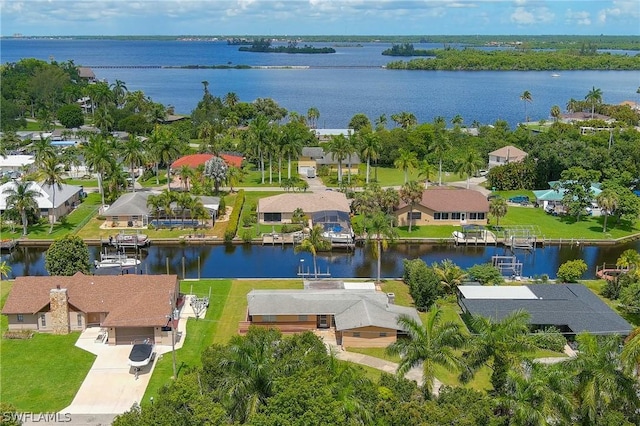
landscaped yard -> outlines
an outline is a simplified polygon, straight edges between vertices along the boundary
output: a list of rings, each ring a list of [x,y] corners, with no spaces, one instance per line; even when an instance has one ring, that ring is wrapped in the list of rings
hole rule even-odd
[[[58,223],[54,225],[53,232],[49,235],[50,224],[46,223],[37,223],[28,227],[28,239],[55,239],[60,238],[70,233],[79,233],[80,230],[98,210],[101,201],[99,193],[90,193],[82,203],[66,217],[63,223]],[[1,231],[3,238],[20,238],[22,235],[22,227],[21,223],[16,223],[13,227],[3,224]]]
[[[222,312],[228,303],[232,282],[228,280],[203,280],[199,281],[182,281],[180,285],[181,292],[186,294],[192,292],[199,297],[208,296],[211,287],[211,297],[205,318],[197,320],[192,318],[188,320],[186,338],[182,348],[176,351],[178,370],[178,375],[190,368],[200,365],[202,352],[213,343],[213,339],[218,333],[221,324]],[[154,371],[142,401],[147,404],[151,396],[157,396],[158,389],[164,385],[169,383],[173,374],[173,365],[171,353],[167,353],[157,361]],[[191,309],[187,305],[184,309]]]
[[[36,333],[31,339],[23,340],[0,339],[0,402],[12,404],[18,411],[51,412],[59,411],[70,404],[95,359],[94,355],[74,346],[80,333],[73,333],[63,336]],[[3,307],[13,282],[3,280],[0,284],[0,307]],[[8,325],[6,316],[2,315],[0,329],[3,335]]]

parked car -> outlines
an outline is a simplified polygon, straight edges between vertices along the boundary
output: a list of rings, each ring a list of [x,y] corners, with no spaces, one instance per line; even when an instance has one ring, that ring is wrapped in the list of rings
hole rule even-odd
[[[478,175],[481,177],[485,177],[488,173],[488,170],[487,170],[482,169],[478,171]]]
[[[490,202],[495,199],[502,198],[500,195],[496,194],[491,194],[487,196],[487,200]]]
[[[525,205],[529,204],[530,201],[528,196],[520,195],[516,196],[515,196],[508,199],[509,202],[512,203],[518,204]]]

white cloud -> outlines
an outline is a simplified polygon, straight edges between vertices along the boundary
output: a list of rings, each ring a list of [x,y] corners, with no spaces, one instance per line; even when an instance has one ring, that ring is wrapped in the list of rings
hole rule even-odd
[[[601,9],[598,13],[598,20],[601,24],[605,24],[610,20],[625,20],[629,19],[636,22],[636,28],[638,28],[637,22],[640,20],[640,5],[637,0],[613,0],[610,8]]]
[[[588,25],[592,24],[591,23],[591,17],[589,12],[585,11],[577,11],[575,12],[570,9],[566,10],[566,24]]]
[[[555,18],[555,14],[545,7],[539,7],[530,9],[530,10],[524,7],[517,7],[514,11],[510,16],[511,21],[519,25],[531,25],[535,24],[551,22]]]

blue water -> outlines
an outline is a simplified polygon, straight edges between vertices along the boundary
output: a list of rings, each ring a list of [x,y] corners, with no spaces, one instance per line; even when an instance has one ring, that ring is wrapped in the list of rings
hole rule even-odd
[[[112,82],[118,79],[124,81],[130,91],[141,90],[155,101],[174,106],[177,113],[190,113],[202,96],[202,80],[210,82],[209,91],[220,97],[233,91],[244,101],[252,101],[260,97],[273,99],[286,109],[305,115],[310,106],[320,110],[319,128],[345,128],[354,114],[364,113],[373,121],[382,114],[386,114],[391,127],[390,115],[404,111],[413,113],[419,122],[432,121],[437,115],[450,119],[459,113],[469,126],[474,120],[487,124],[503,118],[512,126],[524,120],[524,106],[518,96],[527,89],[534,99],[526,108],[530,119],[550,119],[549,112],[553,104],[564,108],[569,98],[582,99],[593,86],[601,88],[604,102],[613,103],[636,99],[636,91],[640,83],[640,74],[636,71],[582,71],[562,72],[560,78],[551,78],[551,72],[506,72],[394,71],[380,68],[395,58],[382,56],[381,52],[391,45],[387,43],[366,43],[361,47],[335,47],[337,54],[279,54],[238,52],[238,46],[230,46],[223,42],[139,41],[103,40],[22,40],[2,39],[0,43],[0,59],[2,63],[33,57],[48,61],[52,57],[59,61],[73,60],[77,65],[96,66],[161,66],[241,64],[255,66],[309,66],[309,69],[121,69],[94,69],[98,77]],[[442,47],[434,44],[421,44],[416,47],[424,49]],[[313,43],[319,47],[331,44]]]
[[[153,245],[138,252],[141,263],[138,272],[160,274],[167,272],[166,263],[169,258],[169,272],[183,277],[182,259],[184,259],[185,278],[209,277],[214,278],[256,278],[261,277],[284,278],[294,278],[301,269],[313,273],[313,259],[309,253],[295,253],[292,247],[250,245],[216,246],[197,245],[172,247]],[[568,260],[583,259],[589,266],[584,278],[594,278],[597,265],[614,263],[625,249],[640,250],[640,241],[614,246],[585,246],[572,243],[556,246],[541,247],[531,251],[521,250],[512,251],[499,247],[410,244],[395,244],[382,254],[381,275],[388,278],[401,277],[403,273],[403,259],[422,258],[428,265],[449,258],[463,268],[491,261],[493,255],[515,255],[523,265],[523,276],[539,276],[546,274],[554,278],[560,265]],[[353,252],[337,251],[330,253],[319,253],[317,262],[319,270],[324,273],[328,271],[333,277],[371,278],[376,276],[376,262],[369,247],[359,247]],[[46,275],[44,264],[44,250],[33,248],[17,248],[10,254],[3,254],[1,258],[12,266],[12,276],[31,275]],[[99,256],[99,247],[91,247],[91,262]],[[119,274],[118,269],[101,271],[98,273]],[[128,251],[128,255],[133,256],[133,252]]]

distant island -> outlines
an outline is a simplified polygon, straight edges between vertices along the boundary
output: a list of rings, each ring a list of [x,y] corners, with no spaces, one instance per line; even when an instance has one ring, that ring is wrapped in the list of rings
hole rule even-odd
[[[393,44],[391,48],[387,49],[382,52],[382,55],[389,56],[436,56],[436,50],[427,50],[415,49],[413,43],[405,43],[403,44]]]
[[[415,70],[461,70],[474,71],[478,70],[495,71],[532,71],[585,70],[640,70],[640,55],[626,55],[606,53],[598,53],[589,49],[550,51],[540,51],[528,49],[514,50],[499,50],[487,51],[470,48],[466,48],[461,50],[448,48],[449,49],[438,49],[434,58],[419,58],[406,61],[395,61],[386,65],[386,69]]]
[[[309,45],[305,45],[301,47],[298,46],[296,41],[289,41],[286,46],[282,46],[272,47],[270,39],[263,38],[258,40],[254,40],[250,47],[240,47],[238,51],[251,52],[276,53],[286,53],[321,54],[336,53],[335,49],[329,47],[317,48]]]

